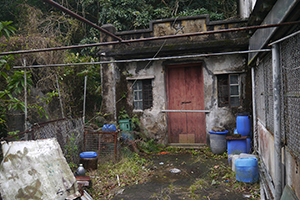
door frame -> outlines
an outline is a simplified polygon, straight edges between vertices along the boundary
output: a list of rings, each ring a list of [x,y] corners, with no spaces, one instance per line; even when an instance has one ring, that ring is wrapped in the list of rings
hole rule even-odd
[[[197,67],[201,67],[202,72],[203,87],[204,85],[204,79],[203,68],[204,62],[202,61],[198,61],[196,62],[191,62],[173,63],[169,63],[165,65],[165,80],[166,86],[165,84],[166,90],[166,108],[169,109],[168,107],[169,105],[169,98],[170,96],[169,91],[170,93],[169,84],[169,69],[172,68]],[[169,139],[170,133],[170,126],[168,116],[168,112],[166,117],[168,134],[168,143],[170,143],[170,137]],[[204,108],[205,106],[205,99],[204,86],[203,88],[203,94]],[[206,129],[206,125],[204,126],[205,130],[204,135],[205,133],[205,139],[207,136]],[[207,144],[206,138],[204,143],[193,143],[196,144]],[[206,120],[206,117],[204,117],[204,120]],[[178,142],[179,146],[181,143]],[[193,144],[192,142],[191,144]]]

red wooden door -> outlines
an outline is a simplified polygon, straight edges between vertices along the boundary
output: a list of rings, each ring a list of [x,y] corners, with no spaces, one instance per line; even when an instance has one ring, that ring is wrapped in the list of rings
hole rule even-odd
[[[204,91],[203,80],[202,65],[198,63],[196,64],[174,65],[167,66],[167,84],[168,106],[168,110],[204,110]],[[206,143],[205,118],[205,113],[187,112],[168,112],[168,121],[169,143]]]

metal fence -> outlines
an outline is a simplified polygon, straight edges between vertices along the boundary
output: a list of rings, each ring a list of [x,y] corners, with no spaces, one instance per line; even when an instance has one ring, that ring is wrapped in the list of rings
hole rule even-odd
[[[61,119],[47,122],[33,125],[30,130],[2,139],[8,141],[29,140],[33,140],[51,138],[56,138],[68,162],[72,162],[75,164],[79,164],[79,154],[83,149],[83,142],[84,124],[82,118],[75,119]]]
[[[280,54],[282,74],[281,91],[282,100],[281,101],[282,105],[281,120],[282,125],[281,136],[283,142],[295,158],[300,158],[300,86],[300,36],[299,34],[280,43]],[[256,92],[255,96],[257,103],[257,115],[271,132],[275,131],[274,130],[273,86],[272,81],[272,56],[269,52],[260,63],[256,70],[255,77],[256,82],[255,87]]]
[[[98,158],[102,160],[110,159],[114,159],[116,161],[120,153],[120,144],[118,141],[118,136],[119,130],[115,131],[96,131],[88,130],[90,131],[85,131],[84,136],[84,151],[94,151],[98,153]]]
[[[295,36],[284,41],[280,45],[282,73],[282,87],[283,95],[282,118],[284,122],[284,128],[282,138],[288,148],[295,157],[300,158],[300,95],[300,36],[299,34]]]

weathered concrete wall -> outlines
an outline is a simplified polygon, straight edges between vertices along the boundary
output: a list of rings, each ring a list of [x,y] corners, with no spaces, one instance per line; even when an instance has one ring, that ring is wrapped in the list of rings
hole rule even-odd
[[[102,106],[103,104],[102,110],[104,113],[109,114],[107,118],[109,121],[112,120],[116,120],[116,111],[115,106],[111,106],[116,104],[116,100],[115,83],[116,79],[115,74],[115,66],[114,62],[109,64],[102,64],[101,67],[101,75],[102,91],[101,89],[102,97]],[[110,58],[105,58],[105,60],[108,60],[112,58]]]
[[[298,198],[300,197],[300,170],[299,163],[300,163],[299,159],[296,158],[292,156],[287,148],[286,148],[283,155],[283,159],[285,168],[285,172],[286,176],[285,177],[285,184],[289,185],[293,190]]]
[[[154,23],[153,26],[153,33],[154,37],[156,37],[168,35],[173,35],[186,33],[199,32],[206,31],[206,22],[207,18],[205,17],[201,18],[203,19],[187,20],[177,20],[175,17],[173,20],[165,21],[161,23]]]
[[[205,104],[205,108],[211,112],[206,115],[206,127],[207,131],[211,130],[215,126],[220,127],[224,127],[232,133],[233,130],[236,126],[236,116],[237,112],[244,111],[250,111],[250,106],[244,103],[247,97],[251,102],[251,96],[246,92],[247,84],[251,84],[246,82],[246,76],[250,76],[246,74],[246,58],[241,55],[232,55],[228,56],[215,56],[209,57],[204,59],[204,78]],[[244,72],[240,74],[241,84],[241,106],[238,108],[218,107],[217,79],[216,75],[219,74],[233,73],[236,72]]]
[[[214,126],[224,127],[232,132],[236,125],[236,116],[237,112],[246,110],[249,111],[249,108],[244,108],[243,104],[238,108],[218,107],[217,82],[216,74],[239,72],[246,72],[245,66],[246,58],[241,55],[229,55],[223,56],[205,58],[202,60],[203,64],[204,91],[205,97],[205,109],[210,111],[210,113],[206,114],[206,133]],[[119,72],[120,76],[124,76],[138,78],[149,77],[153,76],[152,82],[153,90],[153,106],[151,109],[147,109],[143,111],[130,111],[133,115],[137,113],[142,124],[147,130],[150,136],[162,143],[167,143],[167,114],[160,111],[166,109],[167,102],[165,72],[165,67],[166,63],[162,61],[156,61],[147,66],[147,62],[135,62],[119,65]],[[131,109],[133,104],[133,94],[131,86],[134,81],[126,81],[128,85],[126,89],[127,98],[126,99],[126,104],[122,105]],[[242,88],[241,89],[242,99],[248,98],[246,91],[246,85],[251,83],[245,83],[246,75],[245,73],[241,75]],[[125,92],[123,87],[125,78],[119,78],[116,82],[117,93]],[[167,61],[168,64],[181,62],[183,61],[177,60]],[[192,58],[192,60],[184,60],[185,63],[200,61]],[[209,144],[209,139],[207,136],[207,141]],[[251,102],[251,97],[249,97],[249,98]]]
[[[147,62],[138,63],[134,62],[126,65],[119,68],[121,76],[126,72],[131,77],[139,77],[137,78],[145,77],[154,76],[154,79],[152,79],[153,95],[153,107],[149,109],[142,111],[137,111],[131,110],[132,114],[133,115],[137,114],[141,123],[148,133],[151,138],[156,139],[160,143],[167,143],[167,136],[166,115],[160,111],[165,109],[166,101],[165,76],[164,70],[162,66],[161,61],[157,61],[150,64],[149,66]],[[135,81],[127,81],[128,89],[126,101],[127,107],[132,108],[133,102],[133,98],[132,85]],[[120,81],[116,83],[120,85],[119,87],[117,84],[117,89],[125,83]],[[116,92],[121,92],[120,90]]]
[[[106,46],[102,52],[106,52],[106,55],[113,57],[116,59],[152,57],[164,43],[164,47],[160,51],[160,56],[186,54],[186,53],[209,52],[231,51],[236,50],[246,50],[248,46],[248,32],[238,31],[239,32],[234,32],[218,34],[202,35],[188,37],[172,38],[164,40],[154,40],[129,43],[131,45],[120,44],[113,47]],[[220,21],[210,22],[208,15],[203,15],[199,16],[183,17],[151,21],[149,24],[149,29],[135,30],[131,31],[117,32],[115,34],[125,40],[129,40],[163,36],[172,35],[177,35],[189,33],[202,32],[246,26],[246,21],[236,19]],[[103,35],[103,38],[101,35],[101,41],[108,41],[109,37]],[[108,24],[102,28],[108,28]]]
[[[275,180],[275,161],[274,159],[275,157],[274,152],[275,154],[274,147],[274,138],[273,134],[266,129],[264,124],[259,119],[257,124],[258,128],[258,133],[259,151],[262,161],[266,167],[273,181]],[[300,197],[300,176],[299,159],[298,159],[291,155],[289,150],[287,149],[289,148],[282,148],[282,173],[284,178],[282,181],[284,185],[289,185],[293,190],[297,196],[298,197]]]
[[[275,171],[274,150],[274,137],[265,127],[263,123],[259,120],[257,124],[258,128],[258,135],[259,151],[261,155],[262,160],[264,163],[267,169],[273,180],[275,180]]]
[[[131,118],[136,114],[149,133],[150,137],[154,138],[161,143],[165,143],[168,141],[167,134],[167,114],[160,111],[166,109],[167,101],[166,90],[165,67],[168,64],[199,62],[203,62],[204,91],[205,99],[205,109],[212,111],[206,117],[206,132],[215,126],[222,126],[232,132],[235,126],[236,113],[242,111],[251,111],[251,89],[250,74],[246,68],[246,59],[245,55],[239,54],[240,55],[215,56],[211,57],[181,60],[177,59],[165,61],[156,61],[147,66],[148,62],[142,62],[120,63],[113,65],[116,69],[110,69],[109,65],[102,65],[103,103],[103,108],[105,112],[113,112],[118,115],[123,106]],[[102,53],[109,57],[116,59],[141,58],[153,57],[159,50],[159,56],[171,56],[201,53],[230,51],[247,49],[248,41],[245,32],[228,33],[177,38],[163,40],[147,41],[132,43],[128,46],[124,44],[117,45],[113,47],[104,47]],[[209,22],[209,15],[198,16],[158,20],[150,22],[150,28],[142,30],[128,31],[118,33],[109,25],[103,28],[110,28],[111,32],[125,39],[132,39],[188,33],[200,32],[238,27],[242,26],[246,21],[236,20]],[[239,73],[241,78],[241,106],[238,108],[218,108],[217,79],[217,74],[228,74],[230,73]],[[152,76],[153,96],[153,107],[142,111],[133,111],[133,97],[131,85],[133,82],[125,79],[130,76],[139,78]],[[109,41],[108,37],[103,35],[101,41]],[[206,142],[209,143],[209,137]]]

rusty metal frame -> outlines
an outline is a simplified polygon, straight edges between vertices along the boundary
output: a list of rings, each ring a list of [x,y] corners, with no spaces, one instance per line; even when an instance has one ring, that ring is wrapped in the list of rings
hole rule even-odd
[[[98,134],[99,138],[98,151],[98,157],[100,157],[101,141],[101,137],[100,139],[101,134],[109,134],[114,135],[114,139],[115,147],[114,149],[115,153],[115,161],[117,161],[117,137],[118,133],[122,130],[117,129],[119,130],[113,131],[96,131],[88,130],[84,131],[84,135],[83,138],[84,142],[83,146],[83,150],[86,151],[86,146],[85,142],[86,138],[86,134]]]
[[[125,40],[106,42],[82,45],[75,45],[60,47],[45,48],[41,49],[23,50],[7,52],[2,52],[1,51],[0,56],[6,55],[31,53],[42,52],[50,51],[63,50],[79,48],[90,47],[99,46],[110,45],[114,45],[122,43],[127,44],[135,42],[155,41],[156,40],[170,39],[174,38],[187,37],[195,36],[206,35],[221,33],[225,33],[239,31],[246,31],[259,29],[266,28],[270,28],[274,27],[291,25],[300,24],[300,21],[294,21],[292,22],[287,22],[275,24],[271,24],[254,26],[236,28],[226,29],[217,30],[211,31],[207,31],[191,33],[175,35],[171,35],[156,37],[141,38],[137,39],[129,40]]]

